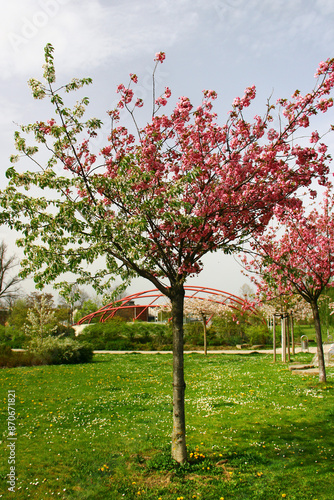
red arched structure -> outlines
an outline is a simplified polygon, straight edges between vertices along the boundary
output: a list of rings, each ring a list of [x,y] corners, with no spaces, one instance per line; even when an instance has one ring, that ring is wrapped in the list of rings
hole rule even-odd
[[[118,311],[133,309],[132,319],[137,320],[147,316],[148,308],[161,307],[161,299],[167,299],[158,289],[153,289],[129,295],[115,302],[110,303],[104,306],[95,312],[88,315],[80,319],[76,324],[90,323],[93,318],[99,317],[99,322],[105,322],[109,319],[113,318]],[[226,305],[234,309],[242,307],[256,313],[255,308],[246,300],[227,292],[207,287],[191,286],[185,286],[185,298],[196,298],[202,300],[208,299],[219,304]],[[135,304],[134,300],[145,300],[146,304]]]

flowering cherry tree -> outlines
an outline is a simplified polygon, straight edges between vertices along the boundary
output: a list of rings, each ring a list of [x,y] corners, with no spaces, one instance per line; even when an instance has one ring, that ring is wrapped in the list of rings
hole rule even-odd
[[[276,333],[275,326],[276,316],[281,318],[282,355],[282,360],[286,361],[286,340],[288,340],[288,359],[290,362],[290,350],[289,339],[285,338],[287,330],[288,332],[290,330],[286,328],[290,323],[291,331],[292,353],[295,354],[294,321],[298,321],[312,318],[312,310],[310,304],[305,301],[302,296],[296,293],[295,295],[286,294],[282,295],[276,295],[277,291],[276,288],[270,290],[270,294],[268,294],[268,289],[266,289],[266,295],[269,295],[268,300],[262,295],[260,299],[260,309],[266,318],[273,321],[273,351],[274,363],[276,360]],[[261,287],[259,287],[260,291],[261,293]]]
[[[316,337],[319,368],[319,380],[325,382],[326,378],[318,302],[321,295],[327,287],[333,285],[332,280],[334,273],[334,201],[332,193],[327,189],[320,208],[307,213],[303,207],[284,210],[277,213],[280,227],[271,227],[265,234],[256,237],[252,246],[256,254],[254,258],[248,262],[248,268],[253,270],[261,277],[257,282],[259,289],[269,297],[273,295],[273,289],[278,295],[298,293],[311,307],[314,321]],[[277,230],[284,228],[284,232],[281,237],[277,237]]]
[[[223,316],[224,315],[232,310],[230,306],[223,304],[219,302],[219,297],[215,297],[204,299],[199,298],[185,299],[184,304],[184,315],[189,316],[193,318],[199,319],[203,323],[204,345],[204,354],[207,355],[207,324],[211,317],[215,315]],[[172,305],[170,302],[160,307],[160,311],[165,311],[172,312]]]
[[[120,98],[116,108],[109,111],[110,133],[105,145],[98,154],[90,145],[101,127],[101,120],[83,118],[88,99],[84,98],[71,109],[65,106],[63,95],[91,83],[90,79],[73,80],[57,89],[52,45],[45,47],[44,83],[33,79],[29,83],[35,99],[49,99],[55,110],[55,117],[22,127],[15,137],[18,155],[12,158],[13,163],[20,156],[31,158],[36,168],[21,172],[13,165],[7,170],[8,186],[1,194],[1,220],[24,234],[17,243],[25,248],[22,276],[33,275],[37,285],[53,282],[68,270],[75,273],[78,285],[90,280],[99,292],[116,273],[126,282],[138,275],[147,279],[171,300],[173,321],[173,416],[172,455],[177,462],[186,461],[185,420],[184,412],[183,319],[184,283],[189,276],[198,274],[202,268],[201,258],[206,254],[221,249],[227,253],[234,252],[249,235],[261,233],[271,218],[275,207],[298,206],[299,202],[295,195],[298,186],[309,186],[316,176],[322,184],[326,181],[328,156],[326,148],[317,132],[313,132],[310,144],[298,145],[295,139],[296,131],[301,128],[304,136],[313,115],[326,110],[334,104],[330,93],[334,85],[334,60],[323,61],[318,70],[316,87],[304,96],[297,90],[290,100],[280,98],[276,107],[268,102],[264,116],[246,120],[245,113],[256,95],[255,86],[247,88],[244,95],[234,101],[226,123],[219,125],[213,107],[216,91],[204,90],[202,103],[195,108],[187,97],[181,97],[170,114],[163,114],[163,108],[170,102],[171,90],[167,87],[159,97],[155,97],[151,120],[141,128],[137,119],[144,101],[136,98],[137,75],[131,74],[128,85],[120,85],[117,90]],[[127,110],[134,120],[131,131],[121,124],[121,113]],[[50,159],[39,158],[38,145],[44,145]],[[98,270],[90,268],[103,255],[106,262]],[[272,125],[276,108],[281,117],[276,128]],[[156,67],[165,60],[164,52],[156,55]],[[27,133],[35,138],[34,144],[27,143]],[[56,286],[69,287],[68,283],[64,280]]]
[[[204,300],[194,298],[186,300],[184,306],[184,310],[185,314],[201,320],[203,324],[204,344],[204,354],[207,355],[207,323],[210,318],[215,315],[219,315],[222,316],[232,309],[229,306],[217,303],[217,298],[208,299]]]

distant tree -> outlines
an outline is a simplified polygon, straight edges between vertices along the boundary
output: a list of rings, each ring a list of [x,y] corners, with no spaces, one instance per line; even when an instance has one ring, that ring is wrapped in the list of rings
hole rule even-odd
[[[246,283],[240,287],[240,289],[239,296],[245,299],[245,300],[250,301],[253,299],[254,299],[255,294],[253,288],[252,290],[251,286]]]
[[[34,170],[21,172],[12,165],[6,172],[10,184],[0,195],[0,204],[3,208],[0,220],[24,234],[19,244],[25,248],[22,276],[32,275],[39,286],[55,282],[56,278],[70,271],[76,274],[78,285],[91,282],[99,294],[117,274],[126,285],[132,277],[140,276],[148,280],[172,301],[173,314],[173,413],[172,456],[179,464],[186,461],[186,452],[184,399],[185,391],[183,348],[183,324],[184,284],[188,277],[199,273],[202,268],[201,258],[206,254],[220,249],[231,254],[253,233],[261,233],[269,222],[276,206],[297,206],[296,190],[301,186],[309,186],[315,177],[324,183],[328,172],[327,149],[316,132],[312,134],[312,145],[298,145],[295,138],[298,129],[305,130],[314,114],[325,111],[332,106],[333,100],[329,95],[334,85],[334,59],[321,63],[317,72],[317,86],[303,97],[297,90],[291,100],[279,99],[278,106],[281,111],[276,129],[270,128],[275,106],[268,102],[264,116],[247,120],[245,114],[256,94],[255,86],[247,88],[243,97],[235,99],[227,121],[219,126],[212,105],[218,94],[211,90],[205,90],[201,104],[194,108],[188,98],[181,97],[169,116],[158,111],[168,103],[171,93],[169,87],[157,98],[154,86],[152,118],[143,128],[139,126],[134,112],[144,104],[131,87],[139,81],[136,75],[130,74],[129,85],[118,85],[120,100],[116,108],[108,112],[111,120],[109,137],[98,155],[93,151],[90,140],[96,136],[101,125],[101,119],[82,120],[88,100],[84,98],[71,109],[65,106],[62,93],[67,93],[91,83],[90,79],[73,80],[57,89],[52,47],[49,43],[45,49],[44,83],[33,79],[29,82],[35,99],[48,98],[55,109],[55,117],[25,126],[15,136],[18,154],[33,159]],[[26,133],[32,133],[36,142],[42,144],[50,155],[46,164],[44,155],[39,160],[37,143],[27,144]],[[133,132],[120,124],[122,108],[128,111],[133,119]],[[101,262],[101,256],[105,257],[105,263],[98,271],[90,265]],[[163,52],[156,55],[156,66],[166,58]],[[64,280],[56,285],[68,288],[68,280]],[[55,190],[55,196],[48,197],[49,190]],[[12,156],[12,162],[18,161],[18,156]]]
[[[36,310],[42,306],[52,312],[55,308],[55,304],[53,295],[50,293],[31,292],[26,298],[26,306],[30,309],[36,309]]]
[[[20,331],[23,330],[24,325],[26,321],[27,314],[28,308],[25,297],[15,300],[11,308],[10,313],[7,319],[8,324],[16,329]]]
[[[29,305],[27,315],[26,322],[24,326],[25,333],[28,337],[35,338],[44,338],[51,335],[52,333],[56,331],[56,318],[54,310],[51,306],[53,303],[52,295],[48,294],[39,294],[35,293],[30,295],[27,301]]]
[[[322,293],[329,287],[334,285],[332,280],[334,276],[334,199],[331,191],[327,190],[320,205],[319,209],[314,208],[309,214],[302,207],[276,212],[281,227],[272,227],[264,234],[255,238],[252,247],[256,255],[248,264],[249,268],[254,270],[259,278],[255,279],[260,290],[270,296],[274,289],[278,295],[298,293],[311,307],[314,321],[319,367],[319,381],[325,382],[326,378],[319,307],[319,299]]]
[[[295,343],[294,328],[295,322],[312,318],[312,310],[310,304],[303,299],[301,295],[297,294],[292,295],[286,294],[276,295],[277,290],[273,289],[267,301],[265,296],[261,296],[260,309],[268,321],[273,321],[272,324],[274,337],[273,341],[274,357],[274,361],[276,361],[276,319],[280,317],[282,332],[281,330],[282,342],[282,357],[284,362],[286,359],[286,344],[284,336],[288,332],[288,359],[290,362],[290,343],[289,330],[291,330],[292,353],[295,354]]]
[[[20,291],[20,282],[23,280],[16,275],[12,273],[13,269],[18,266],[18,262],[15,256],[13,255],[7,258],[7,245],[2,241],[0,244],[0,303],[4,302],[10,305],[18,298]]]
[[[70,324],[74,324],[74,311],[77,309],[81,309],[85,301],[89,300],[89,295],[86,291],[81,289],[76,283],[69,287],[67,287],[61,291],[59,301],[60,305],[67,306],[69,310],[69,320]]]
[[[209,319],[216,315],[223,316],[225,315],[227,311],[232,311],[228,306],[217,303],[217,298],[210,299],[203,299],[203,300],[194,298],[185,300],[184,309],[185,314],[196,318],[201,320],[203,325],[204,349],[204,354],[207,355],[207,323]]]
[[[98,310],[100,306],[97,303],[90,299],[87,299],[82,305],[82,307],[77,310],[74,315],[74,323],[76,323],[82,318],[85,316]]]
[[[212,317],[216,315],[223,316],[227,313],[232,311],[228,305],[223,305],[217,302],[217,297],[213,297],[212,299],[201,299],[197,298],[189,299],[185,299],[184,304],[184,312],[185,316],[189,316],[202,322],[203,326],[204,354],[207,355],[207,323]],[[164,312],[172,312],[172,307],[171,303],[165,305],[160,307],[159,311]]]

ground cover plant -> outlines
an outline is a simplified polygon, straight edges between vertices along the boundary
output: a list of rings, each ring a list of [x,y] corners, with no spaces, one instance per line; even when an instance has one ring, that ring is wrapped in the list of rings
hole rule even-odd
[[[170,414],[172,410],[172,356],[168,354],[96,355],[96,361],[87,365],[70,365],[15,368],[0,370],[2,392],[1,409],[1,448],[0,469],[2,498],[8,498],[6,479],[8,474],[7,449],[8,389],[16,393],[16,487],[15,498],[110,499],[189,500],[246,499],[331,500],[334,486],[333,466],[334,462],[334,369],[329,367],[327,385],[320,384],[315,376],[292,374],[283,363],[271,364],[271,355],[203,355],[195,353],[185,356],[187,390],[185,403],[188,421],[188,463],[180,465],[170,459]],[[308,362],[313,355],[304,353],[295,355],[294,361]]]

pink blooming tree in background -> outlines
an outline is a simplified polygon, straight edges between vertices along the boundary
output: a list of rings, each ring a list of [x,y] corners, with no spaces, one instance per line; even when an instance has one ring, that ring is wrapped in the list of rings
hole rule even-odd
[[[219,302],[219,296],[213,296],[212,298],[204,299],[199,298],[185,299],[184,304],[184,315],[201,321],[203,325],[204,354],[207,355],[207,324],[214,315],[222,316],[229,312],[233,311],[235,307],[223,304]],[[168,303],[160,307],[158,311],[167,312],[172,312],[172,304]],[[222,297],[222,301],[227,300]]]
[[[288,293],[293,294],[297,292],[311,307],[314,321],[316,337],[319,368],[319,381],[326,382],[326,376],[318,302],[321,295],[328,287],[333,285],[332,280],[334,273],[334,200],[332,194],[328,189],[324,196],[321,207],[313,210],[309,213],[302,207],[277,211],[279,226],[268,229],[264,234],[255,237],[252,248],[255,253],[255,257],[247,263],[247,268],[255,271],[259,278],[255,278],[259,290],[270,298],[274,293],[281,295]],[[277,236],[284,229],[282,236]]]
[[[220,126],[212,105],[218,94],[211,90],[204,91],[202,103],[195,108],[187,97],[181,97],[168,115],[161,111],[169,103],[171,92],[168,87],[154,101],[151,121],[142,127],[137,118],[144,101],[136,98],[135,88],[139,77],[131,73],[128,86],[120,85],[117,90],[120,98],[117,108],[110,111],[110,134],[99,154],[90,145],[102,125],[99,119],[82,120],[88,100],[84,98],[71,109],[64,105],[63,95],[91,83],[90,79],[72,80],[69,84],[56,88],[52,45],[46,45],[45,52],[44,83],[33,79],[29,82],[35,99],[49,98],[56,115],[49,120],[22,126],[15,139],[19,155],[33,160],[34,169],[20,171],[13,165],[7,170],[8,186],[0,195],[1,210],[0,221],[23,233],[18,243],[25,248],[22,276],[32,275],[38,286],[51,283],[68,271],[75,274],[78,285],[90,281],[99,292],[117,274],[126,284],[135,276],[146,278],[171,300],[173,321],[173,412],[172,457],[182,464],[186,459],[184,400],[183,331],[184,285],[188,277],[200,273],[202,267],[201,258],[206,254],[220,249],[226,253],[235,252],[250,235],[261,235],[277,207],[300,206],[296,193],[299,186],[309,186],[314,178],[326,183],[328,153],[317,132],[312,132],[311,143],[298,145],[295,133],[301,128],[304,137],[312,116],[325,111],[334,104],[330,93],[334,85],[334,59],[324,62],[318,67],[316,87],[304,96],[297,90],[291,100],[280,99],[276,107],[268,102],[265,114],[248,121],[244,115],[256,94],[255,87],[247,88],[243,97],[235,99],[226,122]],[[120,110],[127,110],[133,118],[133,132],[120,123]],[[49,154],[48,162],[37,152],[40,143]],[[28,146],[26,136],[30,132],[36,141]],[[273,123],[275,108],[280,116],[275,129]],[[160,52],[156,57],[156,65],[162,62],[165,56]],[[69,289],[70,285],[65,280],[55,285]],[[101,266],[101,255],[105,261]]]
[[[312,318],[312,310],[310,304],[305,301],[302,296],[296,293],[293,295],[286,293],[283,295],[277,295],[277,289],[270,289],[270,294],[268,294],[268,289],[266,288],[265,295],[261,294],[261,287],[259,287],[260,299],[260,309],[266,318],[272,321],[273,333],[273,353],[274,363],[276,360],[276,318],[281,318],[282,360],[286,361],[286,339],[288,342],[288,359],[290,362],[290,348],[289,339],[283,336],[290,336],[285,334],[291,329],[292,354],[295,354],[294,323],[293,322]]]
[[[194,298],[186,300],[184,304],[184,312],[185,314],[202,321],[203,327],[204,353],[207,356],[207,323],[214,315],[224,316],[227,312],[231,312],[231,308],[227,305],[217,303],[217,297],[211,299],[210,298],[203,300]]]

